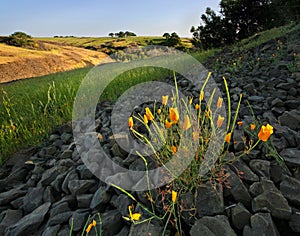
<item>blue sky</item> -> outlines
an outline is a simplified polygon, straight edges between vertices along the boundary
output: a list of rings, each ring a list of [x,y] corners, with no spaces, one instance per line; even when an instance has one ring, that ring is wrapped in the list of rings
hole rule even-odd
[[[0,35],[8,35],[16,31],[23,31],[35,37],[61,35],[88,36],[107,36],[109,32],[131,31],[139,35],[161,36],[165,32],[171,33],[175,31],[182,37],[191,37],[189,31],[192,25],[197,26],[200,24],[200,15],[205,12],[206,7],[210,7],[217,11],[220,0],[156,0],[149,1],[143,0],[108,0],[104,1],[100,0],[34,0],[15,0],[13,1],[1,1],[0,10]]]

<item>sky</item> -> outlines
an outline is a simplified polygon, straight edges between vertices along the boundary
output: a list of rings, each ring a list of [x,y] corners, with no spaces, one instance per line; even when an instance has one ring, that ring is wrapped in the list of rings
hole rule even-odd
[[[0,0],[0,35],[5,36],[17,31],[22,31],[34,37],[52,37],[56,35],[90,36],[101,37],[108,36],[109,32],[129,31],[133,32],[140,36],[161,36],[166,32],[171,33],[176,31],[180,37],[191,37],[190,27],[200,25],[200,17],[205,11],[206,7],[210,7],[217,12],[220,0],[147,0],[62,0],[16,0],[10,1]]]

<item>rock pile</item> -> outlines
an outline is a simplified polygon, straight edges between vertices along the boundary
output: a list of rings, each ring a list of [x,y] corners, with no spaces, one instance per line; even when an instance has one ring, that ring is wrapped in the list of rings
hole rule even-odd
[[[293,38],[299,39],[300,32],[299,31],[275,41],[270,41],[260,46],[241,53],[223,53],[221,58],[215,57],[207,62],[206,67],[213,70],[216,82],[223,88],[222,76],[227,78],[234,108],[236,108],[240,92],[244,97],[238,118],[247,125],[254,121],[246,101],[248,100],[256,117],[261,121],[265,121],[274,126],[274,145],[288,167],[285,171],[274,158],[266,155],[267,151],[260,147],[232,164],[224,167],[229,176],[227,180],[230,187],[222,186],[216,187],[208,182],[198,187],[196,193],[188,192],[179,196],[185,210],[182,215],[182,222],[186,235],[225,235],[300,235],[300,229],[300,76],[299,61],[295,56],[299,51],[300,43],[296,40],[289,41]],[[20,164],[8,164],[2,168],[3,177],[0,181],[0,235],[11,236],[23,235],[62,236],[68,235],[73,224],[73,235],[80,235],[89,215],[94,216],[99,226],[97,212],[101,213],[103,235],[162,235],[163,225],[156,221],[136,225],[127,223],[121,216],[128,216],[128,206],[133,203],[129,197],[97,179],[83,163],[75,146],[71,127],[67,124],[56,128],[43,148],[23,156],[29,160]],[[130,169],[143,168],[143,163],[139,163],[132,153],[123,152],[111,137],[110,120],[113,105],[109,102],[101,102],[97,109],[97,130],[101,132],[103,145],[114,161],[120,165]],[[243,141],[238,139],[244,135],[242,129],[237,129],[236,142],[231,146],[232,155],[238,155],[244,150]],[[178,76],[178,83],[180,90],[187,94],[195,92],[187,80]],[[145,195],[138,193],[133,193],[141,202],[145,202]],[[232,62],[239,57],[239,62]],[[215,64],[219,68],[213,68]]]

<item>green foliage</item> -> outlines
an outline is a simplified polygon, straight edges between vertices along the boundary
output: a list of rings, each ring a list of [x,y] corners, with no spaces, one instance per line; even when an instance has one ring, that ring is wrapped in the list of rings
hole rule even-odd
[[[34,42],[33,41],[31,36],[23,32],[16,32],[12,34],[5,40],[5,42],[6,44],[19,47],[23,47],[32,46]]]
[[[290,22],[299,20],[300,0],[276,0],[272,1],[266,0],[237,0],[235,1],[225,0],[220,1],[220,14],[216,14],[212,9],[207,8],[205,14],[202,14],[201,19],[203,23],[198,28],[192,27],[191,32],[193,35],[193,44],[196,46],[205,48],[220,47],[231,44],[246,38],[258,32],[286,24]]]
[[[183,46],[180,38],[176,32],[174,32],[170,35],[169,33],[165,33],[164,32],[163,37],[166,39],[164,43],[162,43],[166,46],[178,48],[182,46]]]

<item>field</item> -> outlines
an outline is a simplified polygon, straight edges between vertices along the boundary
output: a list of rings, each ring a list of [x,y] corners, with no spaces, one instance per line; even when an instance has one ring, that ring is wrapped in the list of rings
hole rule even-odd
[[[62,123],[71,121],[72,109],[75,96],[80,83],[91,68],[85,68],[29,79],[18,81],[12,83],[0,85],[0,119],[1,123],[0,138],[0,162],[11,154],[23,148],[42,143],[53,128]],[[133,85],[141,82],[153,80],[162,80],[171,72],[166,70],[151,68],[139,69],[120,75],[109,87],[101,98],[103,100],[108,99],[113,101],[127,89]],[[235,46],[236,49],[245,48],[250,48],[256,45],[283,35],[300,26],[298,25],[288,25],[288,26],[261,33],[251,40],[245,41]],[[105,42],[111,38],[94,39],[90,38],[54,38],[49,40],[79,46],[89,46]],[[220,50],[217,49],[195,53],[192,55],[201,62],[204,62],[207,58]],[[147,37],[139,37],[141,44],[150,38]],[[150,40],[160,40],[160,37],[154,37]],[[131,38],[127,38],[129,43]]]

